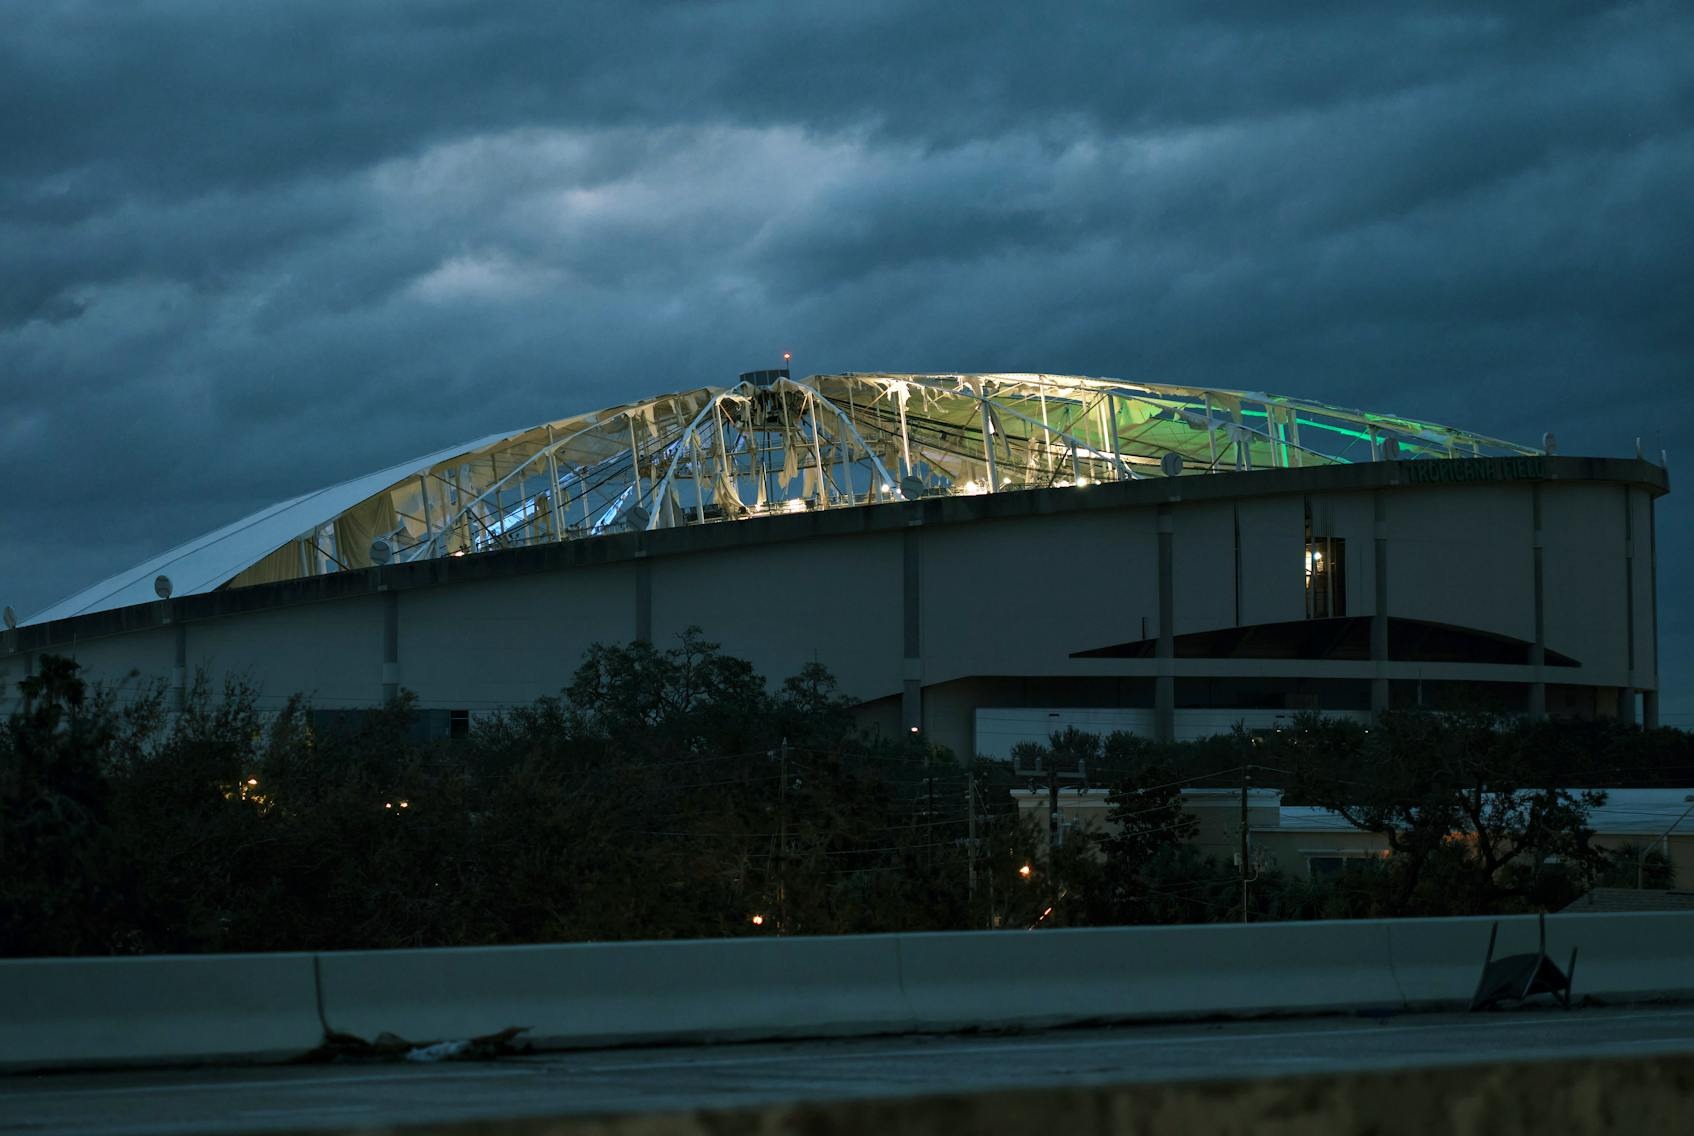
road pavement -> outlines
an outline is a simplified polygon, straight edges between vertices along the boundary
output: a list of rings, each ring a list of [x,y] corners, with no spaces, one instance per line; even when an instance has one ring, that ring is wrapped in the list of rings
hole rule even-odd
[[[0,1134],[126,1136],[160,1133],[236,1133],[599,1113],[645,1112],[1018,1088],[1277,1076],[1509,1061],[1694,1053],[1694,1006],[1540,1009],[1478,1015],[1436,1014],[1151,1025],[999,1035],[908,1036],[872,1039],[566,1052],[528,1055],[486,1063],[316,1065],[0,1076]]]

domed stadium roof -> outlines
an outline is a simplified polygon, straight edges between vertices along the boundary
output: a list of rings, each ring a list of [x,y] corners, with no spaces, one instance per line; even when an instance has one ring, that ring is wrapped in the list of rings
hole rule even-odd
[[[1532,448],[1425,422],[1261,393],[1143,384],[1103,378],[1030,374],[836,374],[794,379],[785,371],[750,372],[731,388],[702,387],[481,438],[275,505],[189,542],[70,596],[24,622],[37,623],[153,600],[156,577],[167,575],[177,596],[401,562],[576,539],[620,531],[716,523],[772,513],[855,507],[926,496],[1008,492],[1118,480],[1372,461],[1533,454]]]

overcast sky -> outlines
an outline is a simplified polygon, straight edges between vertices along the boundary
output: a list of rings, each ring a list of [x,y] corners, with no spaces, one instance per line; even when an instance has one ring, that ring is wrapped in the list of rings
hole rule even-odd
[[[555,3],[0,0],[0,478],[0,599],[23,613],[268,503],[472,437],[662,391],[727,380],[793,349],[799,370],[1040,370],[1266,390],[1423,417],[1533,444],[1552,429],[1564,453],[1627,456],[1640,436],[1677,471],[1694,463],[1694,10],[1686,3],[1381,4],[1145,3]],[[1694,495],[1684,489],[1659,504],[1661,621],[1667,713],[1694,727],[1694,607],[1685,581],[1694,546]]]

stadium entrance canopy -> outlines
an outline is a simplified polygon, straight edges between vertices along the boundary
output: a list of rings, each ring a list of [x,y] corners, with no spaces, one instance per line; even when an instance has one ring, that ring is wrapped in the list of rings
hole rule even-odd
[[[794,379],[785,370],[746,373],[733,388],[701,387],[476,440],[279,504],[189,542],[60,602],[25,622],[35,623],[152,600],[160,574],[184,595],[402,562],[577,539],[608,533],[726,522],[774,513],[855,507],[922,497],[1081,486],[1095,482],[1383,460],[1530,455],[1534,449],[1437,425],[1269,394],[1131,383],[1112,379],[1032,374],[836,374]]]

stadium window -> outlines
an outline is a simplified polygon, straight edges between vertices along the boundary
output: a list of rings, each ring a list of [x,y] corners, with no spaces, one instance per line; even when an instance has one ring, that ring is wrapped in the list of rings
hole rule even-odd
[[[1305,528],[1304,570],[1305,588],[1305,608],[1307,619],[1342,617],[1346,615],[1346,599],[1345,542],[1342,538],[1314,536],[1309,505],[1308,504]]]
[[[449,712],[449,737],[455,738],[468,736],[470,729],[469,711],[464,709],[454,709]]]

